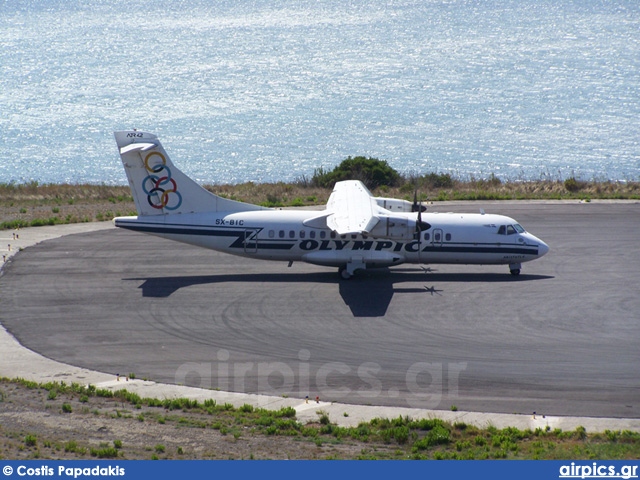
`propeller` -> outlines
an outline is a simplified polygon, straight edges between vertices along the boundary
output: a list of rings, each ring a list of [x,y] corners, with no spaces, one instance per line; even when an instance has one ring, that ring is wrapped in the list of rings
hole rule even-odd
[[[411,209],[412,212],[423,212],[427,210],[427,208],[420,203],[418,201],[417,190],[415,190],[414,193],[414,200]]]
[[[418,202],[417,189],[414,193],[414,202],[412,206],[412,211],[415,212],[417,211],[416,234],[418,245],[418,260],[421,265],[421,250],[422,232],[427,230],[431,228],[430,224],[422,221],[422,212],[426,211],[426,207],[419,203]]]

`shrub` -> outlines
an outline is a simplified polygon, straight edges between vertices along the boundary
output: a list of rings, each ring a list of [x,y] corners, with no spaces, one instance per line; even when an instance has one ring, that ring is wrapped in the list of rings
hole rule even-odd
[[[409,437],[409,431],[408,427],[404,426],[402,427],[398,427],[394,429],[393,430],[393,436],[399,444],[404,444],[408,441]]]
[[[410,428],[414,429],[427,430],[431,430],[438,426],[443,426],[444,422],[440,419],[434,418],[436,419],[423,419],[416,421],[410,423]]]
[[[330,419],[327,413],[321,411],[319,419],[320,423],[320,424],[325,425],[325,426],[330,424]]]
[[[571,178],[567,178],[564,182],[564,186],[566,190],[570,192],[574,192],[578,191],[583,187],[582,182],[578,182],[575,178],[576,177],[569,177]]]
[[[448,444],[450,440],[450,433],[447,429],[440,425],[437,425],[424,437],[414,443],[412,450],[414,453],[417,451],[426,449],[437,445]]]
[[[92,456],[100,458],[118,458],[118,450],[113,447],[107,447],[99,449],[90,448],[90,452]]]
[[[65,452],[76,452],[78,448],[77,443],[78,442],[73,441],[69,441],[65,446]]]
[[[333,187],[337,181],[352,180],[361,180],[370,190],[383,185],[392,186],[398,186],[401,182],[401,178],[397,171],[390,167],[387,162],[376,158],[358,156],[354,158],[349,157],[343,161],[330,172],[326,172],[321,168],[316,170],[311,181],[313,185],[323,187]]]
[[[29,447],[33,447],[36,446],[37,442],[37,438],[35,436],[31,435],[27,435],[25,438],[25,445]]]
[[[291,407],[283,407],[275,413],[276,418],[277,417],[282,417],[293,418],[296,416],[296,412],[295,408]]]
[[[420,183],[424,186],[435,188],[449,188],[453,187],[454,181],[450,174],[438,174],[432,172],[423,176]]]
[[[477,435],[474,439],[474,441],[475,445],[479,446],[483,446],[486,445],[487,441],[486,440],[483,436]]]

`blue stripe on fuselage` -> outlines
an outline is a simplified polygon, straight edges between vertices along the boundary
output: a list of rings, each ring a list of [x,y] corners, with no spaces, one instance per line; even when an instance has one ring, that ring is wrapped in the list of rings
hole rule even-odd
[[[237,239],[228,247],[237,249],[256,248],[262,250],[290,250],[297,244],[300,249],[307,252],[318,250],[351,250],[355,251],[382,250],[387,251],[417,253],[419,249],[417,241],[405,243],[386,240],[370,240],[366,241],[337,239],[315,240],[308,239],[292,241],[288,240],[272,240],[258,239],[257,246],[254,238],[246,237],[246,231],[259,232],[263,228],[218,228],[214,227],[170,226],[155,224],[138,224],[121,222],[117,226],[125,229],[147,233],[164,234],[228,237]],[[420,252],[447,253],[469,253],[538,255],[538,245],[494,244],[489,243],[481,244],[448,244],[444,241],[441,246],[430,243],[422,242],[427,244],[420,248]]]

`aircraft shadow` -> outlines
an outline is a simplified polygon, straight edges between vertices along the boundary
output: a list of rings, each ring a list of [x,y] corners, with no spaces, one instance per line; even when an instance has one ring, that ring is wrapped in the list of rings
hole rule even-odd
[[[220,283],[243,282],[284,283],[315,283],[338,284],[340,295],[355,317],[378,317],[385,316],[394,294],[421,294],[433,296],[442,296],[445,291],[432,285],[438,282],[477,282],[492,283],[541,280],[555,278],[552,276],[524,274],[514,278],[507,274],[487,273],[436,273],[413,269],[389,269],[383,268],[359,273],[355,278],[345,281],[338,278],[336,272],[279,274],[269,273],[225,275],[179,276],[136,278],[125,278],[126,281],[144,281],[140,286],[143,297],[158,298],[166,298],[180,289],[198,285],[214,285]],[[405,283],[417,283],[428,283],[421,288],[396,286]]]

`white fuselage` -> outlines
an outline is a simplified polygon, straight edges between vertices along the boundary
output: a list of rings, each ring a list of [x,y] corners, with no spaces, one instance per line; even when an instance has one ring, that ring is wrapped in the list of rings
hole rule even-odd
[[[423,213],[421,219],[432,227],[421,233],[420,240],[395,240],[361,235],[338,235],[330,229],[306,226],[302,223],[323,212],[303,210],[263,210],[230,213],[221,212],[115,218],[115,226],[156,235],[174,240],[231,254],[266,260],[303,261],[314,264],[339,267],[348,263],[357,263],[368,268],[390,266],[405,263],[502,264],[514,265],[533,260],[547,253],[549,246],[521,228],[515,220],[505,216],[485,214]],[[407,213],[408,218],[416,215]]]

